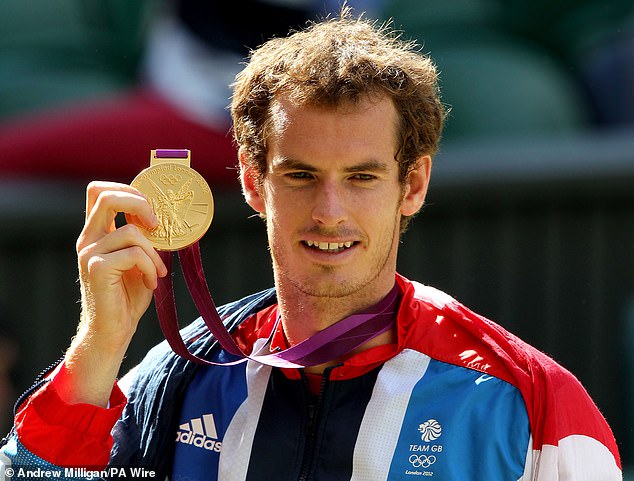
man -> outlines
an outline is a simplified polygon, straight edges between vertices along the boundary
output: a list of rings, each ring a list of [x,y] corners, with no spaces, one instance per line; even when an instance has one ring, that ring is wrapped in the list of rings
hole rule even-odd
[[[155,227],[157,222],[147,200],[130,186],[94,182],[87,190],[86,224],[77,242],[83,311],[77,334],[62,363],[21,406],[16,416],[16,431],[3,450],[13,468],[35,464],[51,470],[57,466],[144,467],[161,479],[280,480],[409,480],[423,476],[441,480],[621,480],[620,460],[611,430],[576,378],[541,353],[439,291],[405,279],[395,272],[400,232],[423,205],[444,116],[433,63],[390,33],[344,11],[341,18],[316,24],[285,39],[273,39],[255,51],[234,85],[232,113],[239,152],[241,182],[247,203],[265,219],[276,287],[219,309],[236,342],[247,351],[277,351],[295,346],[358,312],[366,311],[396,293],[399,299],[392,326],[355,349],[303,368],[273,368],[253,361],[227,366],[196,367],[161,345],[154,349],[130,377],[126,400],[115,381],[125,351],[161,277],[167,274],[164,263],[136,226]],[[182,332],[192,352],[214,362],[233,361],[197,320]],[[113,225],[116,212],[125,212],[133,222],[118,229]]]

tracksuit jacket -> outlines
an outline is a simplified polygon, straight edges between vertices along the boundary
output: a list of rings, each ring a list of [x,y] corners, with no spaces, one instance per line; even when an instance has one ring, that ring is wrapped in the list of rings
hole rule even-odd
[[[250,361],[230,366],[199,367],[175,355],[164,342],[150,351],[137,369],[122,412],[112,431],[112,447],[108,466],[115,479],[120,467],[145,468],[161,480],[337,480],[405,480],[614,481],[622,479],[620,458],[611,430],[587,393],[574,376],[545,355],[492,322],[476,314],[442,292],[397,276],[402,295],[396,321],[398,342],[389,358],[353,377],[343,379],[338,373],[356,362],[354,358],[324,372],[318,395],[312,395],[303,372],[294,369],[295,375]],[[0,452],[0,461],[13,470],[15,480],[21,466],[56,469],[54,462],[75,447],[63,445],[45,461],[38,454],[47,424],[62,424],[46,408],[45,386],[23,403],[16,417],[16,428]],[[275,307],[275,291],[269,289],[218,309],[229,329],[235,332],[244,321]],[[193,353],[220,362],[234,359],[217,345],[200,319],[183,330],[183,336]],[[88,414],[78,422],[86,432],[87,443],[104,452],[103,442],[89,441],[93,420]]]

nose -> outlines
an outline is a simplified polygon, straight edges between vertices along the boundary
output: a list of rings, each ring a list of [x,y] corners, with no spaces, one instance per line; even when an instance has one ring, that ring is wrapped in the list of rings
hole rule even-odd
[[[316,223],[326,227],[331,227],[339,225],[343,223],[347,220],[347,212],[345,200],[345,195],[342,189],[333,181],[322,181],[316,190],[312,214],[313,219]]]

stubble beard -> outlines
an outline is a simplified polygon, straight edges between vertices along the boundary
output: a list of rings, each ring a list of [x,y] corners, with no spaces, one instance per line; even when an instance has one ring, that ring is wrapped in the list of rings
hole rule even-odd
[[[388,266],[396,256],[397,245],[394,238],[399,238],[399,221],[393,224],[389,241],[389,248],[378,252],[376,256],[368,261],[376,268],[361,278],[355,278],[351,275],[343,279],[336,274],[341,268],[337,266],[322,264],[315,266],[318,271],[313,274],[307,274],[303,277],[295,276],[284,268],[286,256],[282,249],[270,248],[272,258],[276,287],[289,293],[293,292],[314,298],[318,300],[339,299],[358,294],[374,284],[386,269],[395,269],[395,267]]]

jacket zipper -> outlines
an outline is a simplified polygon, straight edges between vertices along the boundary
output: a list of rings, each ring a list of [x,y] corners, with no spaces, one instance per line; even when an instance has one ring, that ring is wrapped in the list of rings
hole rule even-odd
[[[304,444],[304,452],[302,458],[302,465],[298,481],[307,481],[312,478],[313,472],[313,465],[316,454],[316,446],[319,429],[322,423],[322,410],[327,393],[330,380],[331,371],[338,366],[332,366],[325,369],[322,376],[319,395],[315,396],[310,393],[308,382],[302,370],[302,378],[308,398],[306,430],[306,440]]]
[[[18,398],[14,405],[13,411],[14,417],[23,403],[34,393],[47,382],[46,376],[60,364],[65,359],[62,357],[40,372],[38,376],[35,379],[32,385],[24,392]],[[6,445],[14,431],[16,426],[12,426],[9,432],[0,441],[0,447]]]

